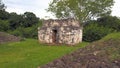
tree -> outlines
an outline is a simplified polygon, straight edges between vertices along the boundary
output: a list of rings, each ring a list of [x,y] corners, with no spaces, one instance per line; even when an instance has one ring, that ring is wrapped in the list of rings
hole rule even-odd
[[[120,31],[120,19],[115,16],[103,16],[105,17],[98,18],[97,21],[100,26],[111,28],[117,30],[115,31]]]
[[[0,20],[7,20],[9,17],[9,13],[4,10],[0,10]]]
[[[2,3],[2,0],[0,0],[0,19],[3,20],[8,19],[9,15],[9,13],[5,11],[6,6]]]
[[[5,10],[6,7],[5,6],[2,2],[2,0],[0,0],[0,11],[3,10]]]
[[[19,15],[14,12],[13,12],[11,13],[10,14],[9,21],[10,25],[9,23],[10,27],[10,29],[13,30],[21,26],[22,26],[23,22],[23,18],[22,15]]]
[[[31,12],[25,12],[23,16],[24,20],[24,27],[31,27],[33,25],[37,24],[39,22],[39,18],[37,18],[35,14]]]
[[[105,15],[107,14],[108,16],[111,12],[111,8],[114,2],[113,0],[54,0],[49,4],[49,8],[47,10],[54,13],[55,14],[57,18],[67,18],[71,17],[76,19],[77,20],[81,23],[82,23],[91,19],[91,18],[95,18],[100,16]]]

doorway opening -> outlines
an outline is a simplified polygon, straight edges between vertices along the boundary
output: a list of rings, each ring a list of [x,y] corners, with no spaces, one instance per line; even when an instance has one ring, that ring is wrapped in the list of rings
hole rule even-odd
[[[57,30],[56,29],[52,30],[53,32],[52,37],[53,43],[57,43]]]

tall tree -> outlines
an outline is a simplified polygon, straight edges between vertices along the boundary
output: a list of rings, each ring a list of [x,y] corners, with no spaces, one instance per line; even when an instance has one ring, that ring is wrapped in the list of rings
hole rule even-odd
[[[98,18],[97,21],[99,25],[110,28],[114,29],[118,31],[120,31],[120,19],[115,16],[103,16],[105,17]]]
[[[91,19],[91,18],[95,18],[105,14],[110,14],[111,12],[111,8],[114,3],[114,1],[112,0],[54,0],[49,4],[49,8],[47,10],[54,13],[55,14],[57,18],[67,18],[71,17],[76,19],[80,21],[80,23],[82,23]]]
[[[22,25],[23,21],[23,19],[22,15],[18,15],[17,13],[13,12],[11,13],[10,14],[9,21],[10,25],[9,23],[10,27],[11,28],[9,29],[14,30]]]
[[[8,19],[9,15],[9,13],[5,11],[6,6],[2,3],[2,0],[0,0],[0,20],[3,20]]]
[[[37,24],[39,22],[39,18],[37,18],[35,14],[31,12],[25,12],[23,16],[24,20],[24,26],[27,27],[31,27],[33,25]]]
[[[5,6],[2,2],[2,0],[0,0],[0,10],[5,10]]]

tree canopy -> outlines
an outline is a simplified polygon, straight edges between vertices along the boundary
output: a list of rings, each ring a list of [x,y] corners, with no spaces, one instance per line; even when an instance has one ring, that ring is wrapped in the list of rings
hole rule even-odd
[[[120,31],[120,18],[118,18],[115,16],[103,16],[105,17],[98,18],[97,21],[100,26],[107,27],[111,28],[117,31]]]
[[[35,14],[31,12],[25,12],[23,16],[25,22],[24,25],[25,27],[29,27],[33,25],[34,24],[38,23],[39,19],[40,18],[37,18]]]
[[[91,19],[92,18],[98,17],[104,15],[108,14],[108,16],[111,12],[111,8],[114,3],[114,1],[112,0],[54,0],[49,4],[49,8],[47,10],[54,13],[57,18],[74,18],[78,20],[82,23],[86,21]]]
[[[2,2],[2,0],[0,0],[0,11],[5,9],[5,6]]]

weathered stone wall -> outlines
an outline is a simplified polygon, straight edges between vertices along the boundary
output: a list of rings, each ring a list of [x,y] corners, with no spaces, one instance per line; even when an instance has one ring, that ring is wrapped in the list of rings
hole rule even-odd
[[[81,40],[82,37],[81,33],[83,31],[79,28],[75,29],[71,29],[68,27],[69,28],[65,28],[61,27],[59,33],[58,37],[59,41],[58,39],[59,43],[63,44],[62,43],[70,45],[72,45],[82,42],[82,38]]]
[[[39,27],[38,32],[38,38],[40,42],[47,43],[53,43],[52,40],[52,32],[51,28],[40,29]]]
[[[66,20],[50,20],[44,21],[44,23],[42,27],[40,28],[38,28],[38,37],[40,42],[46,43],[50,43],[63,44],[73,45],[78,43],[82,42],[82,29],[79,24],[79,22],[73,19],[66,19],[68,20],[64,19]],[[57,31],[56,35],[55,39],[56,37],[56,42],[53,41],[53,33],[55,29]]]
[[[72,45],[82,42],[82,29],[78,28],[80,29],[73,29],[62,27],[60,29],[59,28],[57,33],[56,37],[57,35],[56,40],[57,40],[56,44],[65,44]],[[46,28],[48,29],[43,29],[38,31],[39,36],[37,37],[39,37],[39,41],[45,43],[54,43],[52,38],[53,30],[52,32],[51,28]]]
[[[44,20],[43,22],[43,26],[46,27],[55,27],[68,26],[80,27],[80,26],[79,22],[74,19],[64,19],[58,20],[60,19],[54,20],[50,20],[52,19],[48,20]]]

